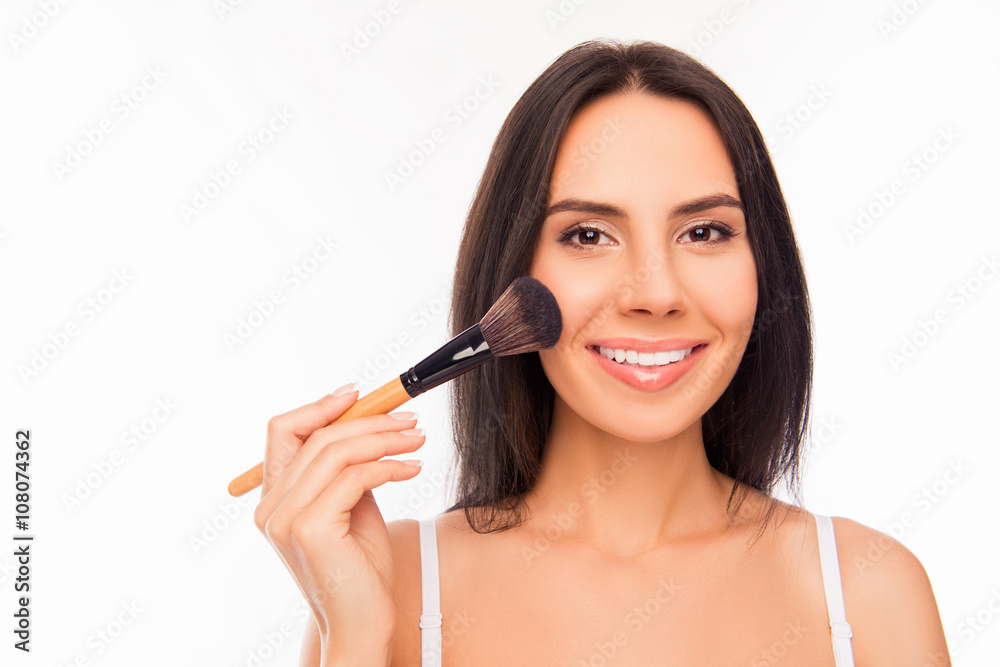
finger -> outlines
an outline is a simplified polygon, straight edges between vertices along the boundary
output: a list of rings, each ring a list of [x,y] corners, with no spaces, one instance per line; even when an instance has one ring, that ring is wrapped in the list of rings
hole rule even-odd
[[[423,445],[426,439],[425,434],[406,434],[394,432],[382,432],[355,437],[344,441],[329,444],[315,457],[308,469],[286,495],[281,498],[270,519],[262,517],[268,532],[280,540],[284,538],[284,528],[306,507],[315,501],[322,492],[348,468],[376,461],[384,457],[415,451]]]
[[[328,424],[339,417],[357,400],[358,390],[356,383],[351,383],[316,401],[271,418],[268,423],[262,486],[262,497],[266,495],[305,441],[315,430]],[[334,394],[345,392],[339,396]]]
[[[301,476],[311,465],[314,459],[324,447],[334,442],[344,441],[357,436],[378,432],[400,431],[412,428],[416,423],[416,417],[400,420],[388,415],[372,415],[330,425],[316,430],[301,446],[291,462],[287,464],[280,478],[275,481],[270,493],[261,502],[268,502],[268,506],[277,506],[288,492],[297,485]],[[386,454],[372,456],[365,460],[376,460]]]
[[[332,540],[339,541],[349,534],[351,526],[351,512],[365,494],[390,481],[403,481],[413,478],[422,469],[397,460],[383,460],[349,466],[328,485],[318,497],[298,514],[291,527],[291,537],[300,543],[320,531]]]
[[[303,474],[281,502],[282,510],[287,509],[294,513],[314,501],[322,491],[348,467],[379,460],[385,457],[412,452],[422,447],[427,438],[422,428],[399,432],[393,431],[368,434],[329,444],[319,451]]]

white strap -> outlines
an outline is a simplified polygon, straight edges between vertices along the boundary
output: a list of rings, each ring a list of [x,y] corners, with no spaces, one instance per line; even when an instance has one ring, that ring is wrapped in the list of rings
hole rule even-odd
[[[442,639],[441,635],[442,615],[440,611],[439,586],[439,572],[436,535],[434,519],[419,520],[419,535],[422,591],[422,613],[420,618],[421,638],[421,667],[441,667]]]
[[[851,638],[853,634],[851,626],[847,621],[833,522],[829,516],[814,514],[817,526],[820,560],[831,631],[834,655],[837,667],[854,667]]]

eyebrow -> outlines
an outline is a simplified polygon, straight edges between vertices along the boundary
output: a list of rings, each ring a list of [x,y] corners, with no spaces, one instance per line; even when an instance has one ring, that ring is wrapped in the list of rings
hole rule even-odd
[[[669,214],[671,218],[689,215],[719,207],[730,207],[745,211],[740,201],[725,193],[716,193],[683,202],[674,207]],[[611,204],[573,198],[568,198],[554,204],[547,209],[545,213],[546,217],[565,211],[576,211],[599,215],[627,218],[625,212],[620,208]]]

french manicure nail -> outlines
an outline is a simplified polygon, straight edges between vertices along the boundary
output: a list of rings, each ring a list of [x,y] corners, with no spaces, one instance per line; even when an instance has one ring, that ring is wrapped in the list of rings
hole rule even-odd
[[[422,460],[407,459],[409,460],[403,460],[402,463],[412,466],[419,467],[421,467],[423,462]]]
[[[426,431],[422,427],[417,429],[409,429],[401,431],[400,430],[400,434],[407,436],[412,436],[417,437],[424,436]]]
[[[359,386],[357,382],[352,382],[337,389],[331,394],[335,397],[339,397],[344,396],[359,390]]]
[[[412,420],[417,419],[418,413],[414,412],[395,412],[388,415],[391,417],[398,420]]]

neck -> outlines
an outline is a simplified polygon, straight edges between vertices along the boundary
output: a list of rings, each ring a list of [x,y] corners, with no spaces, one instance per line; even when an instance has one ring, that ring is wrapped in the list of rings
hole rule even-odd
[[[533,488],[526,496],[531,528],[542,533],[557,526],[560,536],[577,541],[605,555],[624,558],[635,557],[682,540],[724,531],[727,524],[725,507],[734,480],[711,468],[705,453],[700,420],[672,438],[653,442],[631,442],[605,432],[582,419],[557,397],[553,417],[539,475]]]

